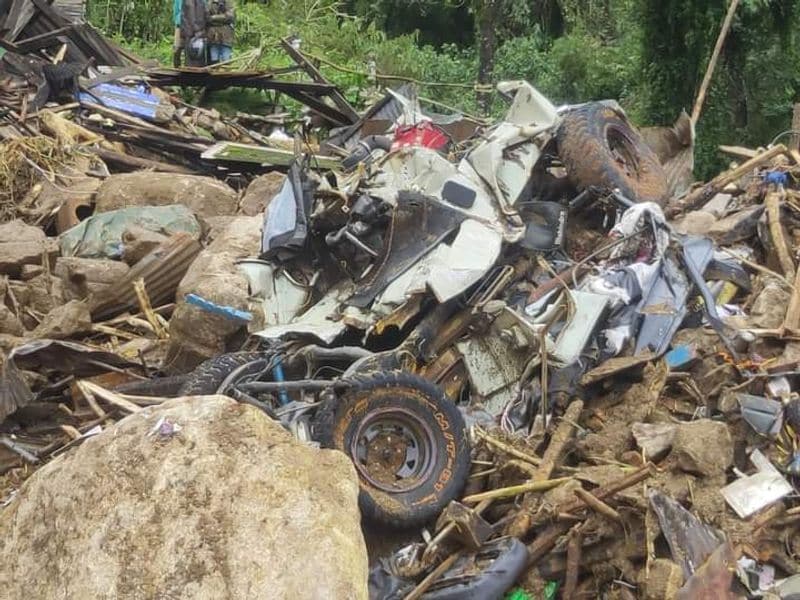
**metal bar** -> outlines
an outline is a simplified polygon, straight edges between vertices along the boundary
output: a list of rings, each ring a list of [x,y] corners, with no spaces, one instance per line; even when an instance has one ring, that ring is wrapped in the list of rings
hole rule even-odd
[[[252,382],[237,384],[236,387],[247,392],[255,392],[253,393],[292,390],[324,390],[332,387],[341,389],[349,386],[342,382],[335,382],[330,380],[308,379],[307,380],[260,382]]]

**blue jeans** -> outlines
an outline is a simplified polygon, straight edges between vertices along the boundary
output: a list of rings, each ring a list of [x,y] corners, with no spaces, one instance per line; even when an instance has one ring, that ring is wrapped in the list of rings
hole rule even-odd
[[[208,48],[209,64],[214,64],[227,61],[232,58],[232,47],[227,45],[219,44],[209,44]]]

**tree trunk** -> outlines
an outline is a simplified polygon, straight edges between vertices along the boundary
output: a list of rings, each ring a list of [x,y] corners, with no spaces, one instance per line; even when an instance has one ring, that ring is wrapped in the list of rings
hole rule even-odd
[[[793,132],[790,141],[790,150],[800,151],[800,103],[794,103],[793,116],[791,128]]]
[[[485,89],[485,86],[491,86],[493,77],[495,52],[496,48],[496,18],[501,0],[478,0],[476,8],[478,27],[478,46],[479,52],[478,83],[481,87],[476,94],[478,108],[482,115],[487,116],[491,111],[493,92]]]

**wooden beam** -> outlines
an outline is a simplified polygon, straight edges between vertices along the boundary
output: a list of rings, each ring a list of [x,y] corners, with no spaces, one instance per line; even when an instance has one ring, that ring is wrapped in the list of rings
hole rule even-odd
[[[765,202],[770,233],[775,250],[782,270],[787,279],[791,280],[795,275],[795,266],[789,251],[781,218],[781,211],[780,204],[785,195],[780,192],[775,191],[771,191],[766,194]]]
[[[800,269],[797,269],[794,286],[787,310],[782,329],[783,337],[797,335],[800,331]]]
[[[178,165],[151,160],[125,154],[101,148],[88,147],[87,150],[95,154],[107,163],[112,163],[132,170],[132,171],[149,169],[157,172],[161,172],[183,174],[197,174],[198,171]]]
[[[330,83],[312,63],[298,50],[293,47],[286,39],[282,39],[281,43],[284,49],[291,58],[308,73],[309,76],[317,83],[330,85]],[[349,116],[351,120],[350,125],[360,120],[360,116],[336,87],[330,93],[330,98],[334,103],[345,115]]]
[[[735,146],[721,145],[717,148],[722,152],[740,159],[748,160],[753,158],[759,154],[759,150],[756,150],[740,146]]]
[[[697,209],[729,184],[734,182],[758,168],[764,165],[776,157],[787,152],[785,145],[779,144],[761,153],[737,167],[721,174],[705,185],[693,191],[671,204],[665,211],[666,217],[671,218],[684,211]]]

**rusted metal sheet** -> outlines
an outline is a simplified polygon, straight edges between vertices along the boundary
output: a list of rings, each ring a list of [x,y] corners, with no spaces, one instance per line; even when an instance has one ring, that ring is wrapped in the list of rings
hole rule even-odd
[[[58,10],[72,23],[79,23],[84,21],[86,10],[86,4],[85,0],[54,0],[52,6]]]
[[[133,284],[137,279],[144,279],[146,289],[152,304],[156,306],[170,299],[174,294],[181,280],[201,249],[200,245],[191,235],[184,233],[177,233],[133,266],[124,279],[107,291],[90,299],[90,310],[94,320],[107,318],[137,305],[137,298]]]
[[[121,66],[134,61],[125,58],[121,50],[102,36],[90,24],[83,22],[82,16],[85,11],[85,0],[58,0],[52,5],[46,0],[14,0],[5,18],[0,17],[0,36],[8,49],[14,50],[18,47],[23,52],[31,52],[52,46],[67,44],[66,61],[81,64],[94,60],[97,65]]]

